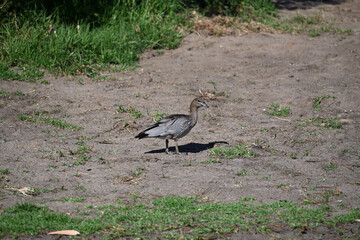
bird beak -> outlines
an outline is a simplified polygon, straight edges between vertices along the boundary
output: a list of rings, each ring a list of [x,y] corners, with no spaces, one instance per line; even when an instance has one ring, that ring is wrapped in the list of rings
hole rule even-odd
[[[209,108],[209,107],[206,103],[202,103],[203,106],[207,108]]]

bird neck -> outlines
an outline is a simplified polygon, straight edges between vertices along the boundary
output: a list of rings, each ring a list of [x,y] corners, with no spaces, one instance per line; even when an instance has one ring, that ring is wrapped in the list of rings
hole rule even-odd
[[[198,117],[198,112],[196,106],[191,106],[190,109],[190,114],[191,122],[193,126],[197,123]]]

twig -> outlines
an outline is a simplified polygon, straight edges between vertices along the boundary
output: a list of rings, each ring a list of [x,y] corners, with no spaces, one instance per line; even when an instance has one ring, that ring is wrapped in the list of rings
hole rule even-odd
[[[341,163],[331,162],[329,162],[331,163],[329,164],[342,166],[350,170],[354,170],[352,168],[348,166]]]
[[[274,118],[284,121],[292,122],[290,121],[292,120],[280,118],[276,116],[274,116]]]
[[[3,4],[1,5],[0,10],[7,4],[8,0],[5,0]]]

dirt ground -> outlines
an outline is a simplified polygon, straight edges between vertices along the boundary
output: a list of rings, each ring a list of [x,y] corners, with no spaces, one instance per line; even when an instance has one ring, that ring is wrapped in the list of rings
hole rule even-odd
[[[127,203],[169,195],[208,197],[209,201],[233,202],[252,196],[257,204],[285,200],[316,205],[325,201],[336,210],[334,214],[346,212],[351,208],[360,206],[360,124],[360,0],[340,2],[328,1],[277,1],[282,15],[291,17],[297,13],[306,14],[320,13],[327,19],[333,19],[336,26],[353,29],[354,34],[322,33],[317,38],[306,35],[276,34],[263,32],[238,36],[213,37],[197,32],[188,35],[178,49],[144,53],[136,71],[102,73],[106,81],[96,82],[84,76],[54,78],[51,74],[43,78],[51,84],[29,83],[17,81],[1,81],[1,89],[10,93],[23,92],[0,97],[0,169],[9,169],[9,174],[0,174],[0,208],[27,202],[44,205],[55,211],[68,213],[73,216],[90,204],[95,206],[114,204],[118,198]],[[156,113],[186,113],[193,98],[199,95],[199,89],[215,98],[206,100],[210,108],[200,110],[198,123],[190,133],[179,141],[180,150],[188,155],[168,155],[164,153],[165,141],[158,139],[134,139],[136,134],[152,123]],[[241,142],[251,147],[257,156],[248,158],[220,159],[221,163],[201,163],[212,158],[207,150],[215,146],[235,145]],[[268,106],[276,102],[281,106],[291,108],[291,115],[287,117],[276,117],[268,114]],[[81,130],[63,129],[44,122],[44,118],[57,119],[85,128]],[[342,129],[327,129],[323,123],[308,121],[313,118],[332,119],[342,123]],[[126,109],[132,107],[144,115],[138,119],[126,112],[117,111],[120,104]],[[26,187],[37,189],[37,195],[25,195],[16,190]],[[19,114],[34,115],[38,122],[19,121]],[[320,110],[313,109],[313,99],[323,95]],[[278,232],[279,237],[294,237],[291,232]],[[64,198],[85,199],[81,202],[59,201]],[[246,239],[266,239],[271,236],[246,236]],[[331,239],[333,233],[327,232],[322,239]],[[235,175],[239,171],[246,171],[245,176]],[[131,195],[141,196],[136,201]],[[234,240],[245,236],[235,235]]]

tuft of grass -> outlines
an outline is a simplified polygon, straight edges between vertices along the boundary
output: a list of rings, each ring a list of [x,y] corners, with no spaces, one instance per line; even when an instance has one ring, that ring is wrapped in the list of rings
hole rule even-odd
[[[10,170],[6,168],[7,169],[0,169],[0,174],[2,175],[6,175],[10,174]]]
[[[209,160],[202,161],[199,163],[206,164],[216,163],[220,163],[222,162],[218,159],[207,159]]]
[[[130,116],[136,119],[140,118],[144,115],[142,113],[137,110],[137,109],[132,107],[132,106],[127,107],[127,108],[121,105],[119,105],[116,111],[119,113],[126,113],[130,114]]]
[[[77,149],[74,151],[70,150],[70,154],[72,155],[76,155],[77,156],[77,160],[69,165],[69,167],[77,166],[82,165],[87,161],[90,160],[92,156],[89,154],[92,152],[92,148],[88,146],[82,141],[81,141],[77,143],[75,143],[79,145]]]
[[[245,176],[249,173],[248,172],[246,169],[242,169],[242,170],[236,172],[236,175],[239,176]]]
[[[56,201],[71,202],[81,202],[85,201],[85,198],[83,197],[74,198],[68,197],[62,197],[64,198],[60,198],[52,200],[52,201]]]
[[[1,63],[0,64],[0,79],[7,80],[17,80],[29,82],[34,82],[38,79],[44,76],[44,72],[41,71],[35,67],[30,65],[25,66],[20,69],[20,70],[15,72],[14,70],[10,69],[10,67]]]
[[[330,164],[326,166],[326,170],[333,170],[337,169],[337,166],[332,164]]]
[[[83,129],[83,127],[68,123],[65,121],[57,120],[59,119],[43,118],[42,121],[51,125],[57,127],[64,129],[66,128],[77,131]]]
[[[153,119],[154,122],[156,122],[167,116],[167,114],[165,113],[160,112],[162,111],[158,111],[155,115]]]
[[[238,157],[252,157],[256,155],[252,150],[252,149],[240,143],[235,146],[225,147],[215,147],[211,149],[209,149],[209,155],[212,156],[219,157],[223,157],[229,159],[235,158]]]
[[[0,95],[4,97],[10,96],[9,95],[9,93],[5,90],[0,90]]]
[[[83,127],[68,123],[66,121],[58,120],[60,119],[55,119],[48,117],[44,117],[42,112],[38,112],[40,113],[29,115],[28,115],[21,113],[18,115],[18,119],[22,121],[24,121],[36,123],[44,123],[57,127],[64,129],[70,129],[76,131],[83,129]]]
[[[342,123],[337,121],[337,119],[325,118],[311,118],[313,119],[309,119],[308,122],[313,123],[313,122],[318,124],[319,127],[322,127],[331,130],[338,129],[342,129]]]
[[[86,212],[96,217],[84,219],[71,217],[65,214],[54,213],[45,207],[39,207],[33,204],[27,203],[4,209],[0,214],[0,224],[1,234],[17,236],[41,234],[45,231],[64,229],[73,229],[79,231],[85,236],[89,234],[101,232],[103,237],[110,239],[133,238],[152,238],[155,234],[158,239],[176,239],[183,238],[190,239],[225,238],[237,231],[254,232],[260,232],[265,235],[277,230],[276,226],[281,225],[286,229],[293,231],[301,236],[304,226],[309,227],[315,233],[321,233],[324,227],[331,228],[337,226],[344,230],[360,218],[360,213],[359,209],[353,209],[347,213],[334,216],[330,213],[332,209],[324,204],[317,208],[301,207],[291,201],[285,201],[263,204],[253,204],[254,198],[245,196],[240,202],[230,203],[220,203],[202,202],[200,198],[191,197],[166,196],[154,200],[150,207],[142,204],[136,204],[132,206],[121,204],[87,208]],[[355,236],[352,231],[339,234],[341,238]],[[134,194],[134,199],[140,198]]]
[[[317,111],[319,111],[321,109],[321,105],[322,101],[326,98],[335,98],[334,96],[328,95],[324,96],[326,95],[321,95],[319,96],[318,96],[314,98],[313,97],[313,102],[312,107]]]
[[[268,106],[269,111],[268,114],[275,116],[284,117],[289,116],[291,113],[291,109],[289,108],[281,108],[278,103],[273,103]]]

